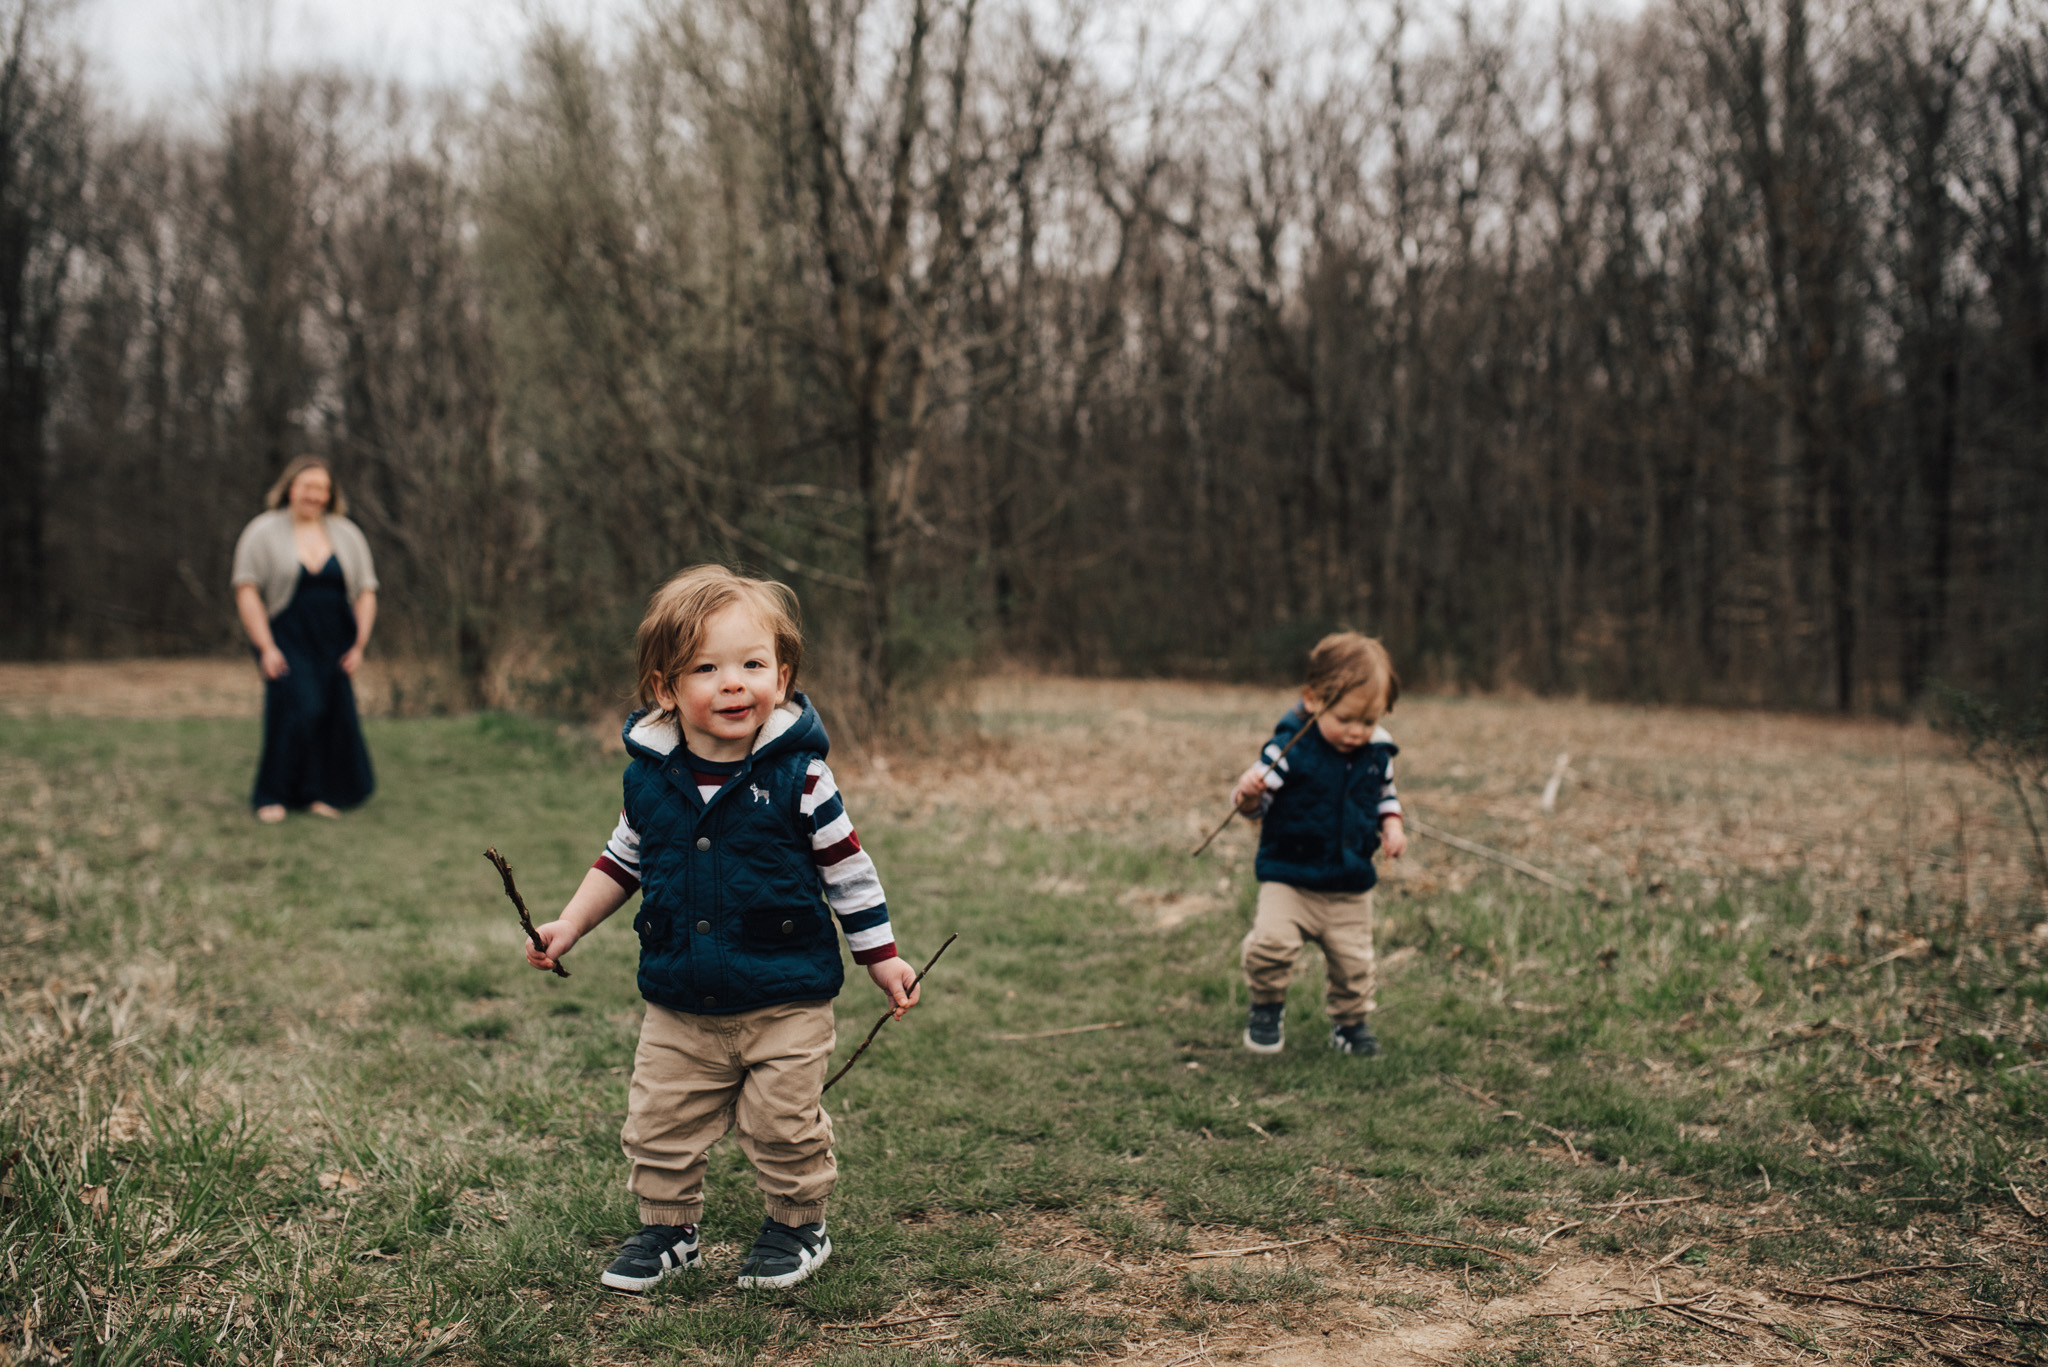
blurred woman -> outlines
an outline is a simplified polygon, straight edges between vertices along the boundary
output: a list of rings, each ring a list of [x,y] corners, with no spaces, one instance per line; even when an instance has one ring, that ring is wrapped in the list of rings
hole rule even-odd
[[[375,622],[378,585],[367,541],[345,514],[346,503],[325,460],[303,455],[291,461],[267,494],[265,511],[247,524],[236,545],[232,576],[238,611],[266,681],[264,743],[251,801],[259,820],[275,823],[297,808],[330,818],[370,797],[375,781],[358,720],[351,680],[360,665]]]

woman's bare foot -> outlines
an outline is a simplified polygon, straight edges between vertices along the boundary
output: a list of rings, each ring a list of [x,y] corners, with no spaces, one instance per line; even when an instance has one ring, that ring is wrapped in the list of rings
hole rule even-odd
[[[311,814],[328,819],[339,819],[342,814],[339,810],[328,804],[316,801],[310,804],[308,809]]]
[[[275,804],[269,804],[256,809],[255,815],[258,820],[267,824],[274,824],[286,821],[287,811],[283,805]]]

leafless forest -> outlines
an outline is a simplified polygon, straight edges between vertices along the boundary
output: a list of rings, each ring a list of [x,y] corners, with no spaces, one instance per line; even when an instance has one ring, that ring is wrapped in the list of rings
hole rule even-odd
[[[616,690],[625,639],[648,587],[681,563],[715,556],[799,585],[848,708],[873,720],[902,686],[996,657],[1078,672],[1273,675],[1335,622],[1385,635],[1412,680],[1865,710],[1911,706],[1938,683],[2016,695],[2048,670],[2048,0],[1658,0],[1627,21],[1369,6],[1320,31],[1277,20],[1205,43],[1103,39],[1109,16],[999,0],[657,0],[619,53],[543,30],[514,76],[486,95],[391,90],[319,72],[249,79],[173,128],[118,116],[33,0],[9,0],[0,89],[0,633],[13,656],[215,651],[233,642],[228,551],[276,468],[303,449],[330,454],[381,561],[385,649],[437,664],[453,702],[568,704]]]

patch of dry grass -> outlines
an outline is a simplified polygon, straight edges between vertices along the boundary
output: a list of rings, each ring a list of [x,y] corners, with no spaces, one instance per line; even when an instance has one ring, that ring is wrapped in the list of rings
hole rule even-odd
[[[1245,1056],[1231,951],[1249,908],[1251,829],[1239,825],[1198,865],[1186,855],[1288,698],[1277,690],[1005,678],[982,686],[961,743],[842,774],[909,946],[964,931],[920,1013],[887,1034],[833,1098],[846,1174],[835,1263],[795,1296],[742,1296],[728,1284],[756,1215],[728,1199],[708,1231],[715,1275],[637,1303],[597,1295],[591,1277],[628,1226],[614,1135],[634,1025],[630,935],[594,937],[568,983],[528,974],[482,846],[508,848],[537,910],[579,878],[616,805],[616,762],[548,727],[495,716],[375,725],[385,793],[351,821],[255,828],[240,798],[256,743],[254,721],[136,721],[152,705],[236,718],[240,667],[211,695],[197,666],[158,689],[144,675],[61,675],[63,695],[25,702],[20,674],[1,671],[0,770],[0,852],[10,872],[0,942],[0,1224],[0,1354],[40,1362],[789,1362],[841,1367],[1017,1359],[1274,1365],[1677,1361],[2026,1359],[2042,1342],[2025,1329],[1908,1311],[2041,1317],[2048,1189],[2039,909],[2014,816],[1936,734],[1874,723],[1487,699],[1409,699],[1394,716],[1403,791],[1431,821],[1591,882],[1603,896],[1573,899],[1424,842],[1389,875],[1382,917],[1386,1056],[1364,1067],[1316,1050],[1318,967],[1307,964],[1280,1059]],[[1832,1275],[1927,1262],[1967,1265],[1841,1286],[1892,1311],[1797,1297]],[[1559,752],[1573,755],[1555,814],[1536,808]],[[721,1149],[713,1189],[745,1190],[737,1161]],[[843,1022],[861,1034],[875,1008],[850,992]],[[1273,1244],[1235,1264],[1191,1253]],[[1658,1292],[1689,1307],[1618,1308]]]

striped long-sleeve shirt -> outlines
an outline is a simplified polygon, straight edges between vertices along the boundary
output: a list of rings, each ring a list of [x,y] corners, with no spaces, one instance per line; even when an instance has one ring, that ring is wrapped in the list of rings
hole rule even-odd
[[[846,936],[854,960],[864,966],[894,957],[898,954],[888,917],[885,896],[874,862],[862,848],[831,771],[822,756],[810,759],[799,809],[801,835],[806,840],[828,904]],[[631,893],[639,888],[642,838],[623,811],[603,851],[593,865]],[[692,756],[687,760],[701,795],[709,801],[741,767],[739,763],[719,764]]]
[[[1289,762],[1282,757],[1283,743],[1277,738],[1267,742],[1262,751],[1261,762],[1269,767],[1263,783],[1266,791],[1261,800],[1258,815],[1263,816],[1270,807],[1274,796],[1285,784]],[[1381,819],[1403,816],[1393,776],[1393,761],[1388,759],[1385,778],[1377,804],[1377,813]],[[1393,738],[1384,726],[1375,725],[1368,744],[1393,744]]]

